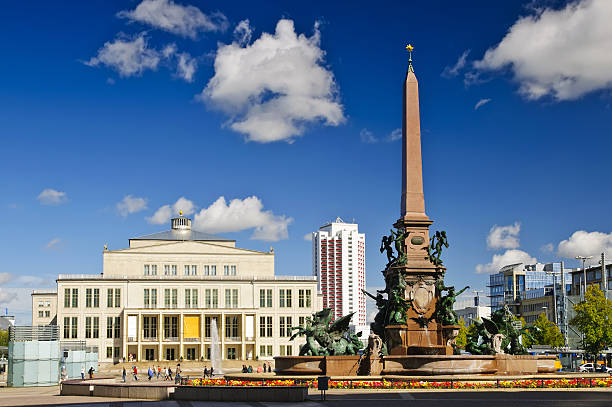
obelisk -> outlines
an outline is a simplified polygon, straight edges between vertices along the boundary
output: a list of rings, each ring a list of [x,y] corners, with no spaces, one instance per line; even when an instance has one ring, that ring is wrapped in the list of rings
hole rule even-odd
[[[396,223],[396,227],[408,232],[405,244],[408,268],[413,267],[417,269],[432,269],[425,249],[429,242],[429,226],[433,223],[426,214],[423,189],[421,145],[419,106],[418,82],[412,64],[412,44],[406,47],[410,54],[407,71],[403,85],[402,173],[402,188],[400,217]]]

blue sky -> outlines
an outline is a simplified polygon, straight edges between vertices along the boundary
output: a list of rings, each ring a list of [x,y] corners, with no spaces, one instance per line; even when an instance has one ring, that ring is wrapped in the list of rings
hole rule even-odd
[[[447,230],[451,246],[444,256],[449,283],[484,288],[490,271],[505,261],[536,259],[540,261],[565,260],[579,254],[612,253],[612,221],[609,215],[610,187],[612,49],[611,6],[606,0],[511,2],[325,2],[232,2],[150,0],[67,2],[60,7],[48,2],[7,3],[0,12],[0,125],[1,151],[0,306],[29,320],[29,289],[50,286],[58,273],[101,273],[101,251],[105,242],[113,249],[126,247],[128,238],[167,229],[166,216],[180,206],[189,210],[200,227],[237,240],[240,247],[262,250],[275,247],[277,274],[310,274],[311,246],[304,236],[335,217],[357,221],[367,240],[367,285],[380,286],[384,256],[378,253],[380,237],[399,216],[401,144],[391,136],[401,125],[401,89],[407,64],[406,43],[414,44],[414,66],[419,82],[426,208],[435,229]]]

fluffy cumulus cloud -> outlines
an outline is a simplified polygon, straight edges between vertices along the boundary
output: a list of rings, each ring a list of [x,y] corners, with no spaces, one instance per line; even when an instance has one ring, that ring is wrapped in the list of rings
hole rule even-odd
[[[150,217],[146,218],[149,223],[156,224],[166,224],[170,221],[171,217],[176,216],[182,211],[183,215],[187,216],[193,214],[196,208],[195,204],[190,200],[189,200],[184,197],[180,197],[174,204],[165,205],[157,209],[155,213]]]
[[[501,226],[495,225],[491,228],[487,237],[487,247],[490,249],[515,249],[519,247],[519,243],[520,223],[516,222],[513,225]]]
[[[492,99],[490,98],[482,98],[484,99],[480,99],[476,104],[475,103],[474,110],[477,110],[484,105],[490,102],[491,102]]]
[[[225,31],[228,26],[228,19],[221,13],[217,12],[206,15],[198,8],[194,6],[177,4],[171,0],[143,0],[134,10],[128,11],[122,11],[117,14],[119,18],[125,18],[131,21],[146,24],[159,29],[181,36],[196,39],[200,32]]]
[[[520,91],[526,98],[534,100],[548,95],[557,100],[572,100],[592,91],[612,88],[612,25],[610,21],[612,14],[612,0],[579,0],[570,2],[562,9],[543,8],[537,9],[535,13],[518,19],[499,44],[487,50],[482,60],[474,62],[474,67],[481,72],[510,68],[520,86]]]
[[[183,52],[177,55],[177,68],[176,75],[181,78],[187,82],[193,82],[194,77],[197,67],[197,62],[195,58],[192,58],[190,54],[185,52]]]
[[[471,50],[468,49],[464,51],[457,61],[452,67],[450,66],[445,67],[441,75],[442,77],[449,78],[457,76],[461,70],[465,67],[467,62],[467,58]]]
[[[205,208],[195,215],[194,222],[194,227],[201,230],[212,233],[231,232],[254,229],[251,239],[270,241],[276,241],[288,238],[288,226],[294,220],[283,215],[276,215],[268,210],[264,210],[262,201],[257,196],[253,196],[243,199],[234,199],[227,203],[224,197],[219,198],[207,208]]]
[[[163,54],[155,49],[149,47],[143,32],[133,37],[129,37],[122,35],[118,36],[115,40],[107,42],[99,49],[97,55],[84,63],[89,66],[96,67],[103,65],[118,72],[121,77],[140,76],[145,70],[156,70],[159,64]]]
[[[236,41],[241,45],[246,45],[251,41],[252,33],[252,28],[250,27],[250,23],[248,19],[239,22],[235,28],[233,33]]]
[[[18,294],[13,290],[8,290],[0,288],[0,305],[6,305],[16,299]]]
[[[603,251],[608,257],[612,256],[612,233],[607,234],[600,232],[589,232],[581,230],[575,232],[567,239],[560,242],[558,246],[558,255],[567,258],[574,258],[577,256],[591,256],[598,257]]]
[[[135,197],[131,195],[126,195],[121,201],[116,204],[116,208],[120,215],[124,217],[128,216],[130,214],[136,213],[143,210],[147,208],[147,202],[145,198]]]
[[[284,140],[291,142],[294,138],[303,134],[306,124],[319,123],[335,127],[344,121],[343,108],[338,99],[337,87],[333,74],[324,64],[325,53],[320,47],[320,33],[317,24],[311,37],[295,33],[293,20],[282,19],[277,24],[275,34],[264,33],[251,44],[245,43],[247,38],[242,35],[230,45],[220,45],[215,57],[214,66],[215,73],[201,94],[202,99],[225,112],[229,117],[228,125],[231,129],[245,135],[247,140],[265,143]],[[239,33],[250,33],[249,25],[245,22]]]
[[[38,195],[37,200],[43,205],[59,205],[68,201],[67,194],[64,192],[60,191],[50,188],[45,189]]]
[[[531,256],[527,252],[517,249],[510,249],[501,254],[495,254],[490,262],[486,264],[480,264],[476,266],[476,273],[480,274],[487,273],[497,273],[502,267],[513,264],[519,263],[532,264],[537,262],[537,259]]]

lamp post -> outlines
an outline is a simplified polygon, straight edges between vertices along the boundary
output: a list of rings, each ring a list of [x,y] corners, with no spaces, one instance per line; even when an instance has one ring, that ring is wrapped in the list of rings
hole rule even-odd
[[[580,260],[582,260],[583,276],[584,284],[583,295],[582,299],[584,300],[586,296],[586,289],[587,285],[586,276],[586,271],[585,264],[586,260],[590,259],[594,256],[576,256],[575,259]]]
[[[547,321],[548,319],[548,313],[547,311],[548,307],[546,306],[542,306],[543,311],[545,314]]]

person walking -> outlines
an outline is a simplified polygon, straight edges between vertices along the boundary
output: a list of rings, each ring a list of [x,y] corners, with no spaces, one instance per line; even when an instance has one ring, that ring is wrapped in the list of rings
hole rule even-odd
[[[208,369],[206,365],[204,368],[203,375],[203,379],[206,379],[208,375]]]
[[[173,373],[170,367],[168,369],[168,376],[170,381],[172,381],[172,373]]]
[[[214,372],[214,368],[215,367],[211,366],[210,373],[210,377],[212,380]]]
[[[158,365],[157,372],[157,378],[159,381],[159,379],[161,375],[161,366]]]
[[[126,381],[126,372],[125,365],[122,370],[122,380],[124,384]]]
[[[138,380],[137,373],[138,375],[138,370],[136,365],[134,365],[133,368],[133,372],[134,380],[136,381]]]
[[[86,368],[82,367],[81,372],[81,379],[84,380],[85,378],[85,369]]]
[[[149,367],[147,372],[148,380],[151,381],[153,374],[151,367]]]
[[[89,378],[92,379],[93,379],[94,368],[92,367],[90,367],[89,371],[88,369]]]

